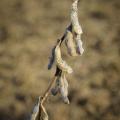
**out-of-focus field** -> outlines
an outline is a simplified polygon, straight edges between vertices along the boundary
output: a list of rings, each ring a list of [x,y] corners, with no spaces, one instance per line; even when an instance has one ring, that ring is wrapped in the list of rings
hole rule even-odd
[[[0,0],[0,120],[27,120],[35,102],[35,99],[44,92],[55,72],[55,67],[50,71],[47,70],[48,58],[50,54],[51,49],[55,43],[57,39],[61,37],[66,27],[70,22],[70,9],[72,0]],[[120,0],[82,0],[79,4],[79,19],[83,29],[83,33],[82,38],[84,45],[85,50],[84,55],[76,58],[72,58],[64,52],[63,57],[67,60],[74,70],[73,74],[66,76],[69,81],[69,96],[71,104],[66,106],[61,100],[59,96],[55,97],[51,96],[48,100],[46,105],[50,120],[120,120],[120,36]]]

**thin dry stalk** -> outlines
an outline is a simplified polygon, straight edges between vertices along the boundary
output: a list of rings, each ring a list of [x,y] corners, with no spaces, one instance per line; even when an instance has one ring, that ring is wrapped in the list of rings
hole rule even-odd
[[[49,95],[50,92],[53,85],[57,78],[57,76],[54,76],[47,89],[43,95],[42,98],[41,104],[43,104]]]

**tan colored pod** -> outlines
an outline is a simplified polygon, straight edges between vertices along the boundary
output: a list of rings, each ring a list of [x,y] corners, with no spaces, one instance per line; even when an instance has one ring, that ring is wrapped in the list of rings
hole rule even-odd
[[[59,93],[59,86],[60,76],[58,76],[56,80],[55,87],[54,86],[51,90],[52,95],[55,95],[53,96],[57,95],[58,91]]]
[[[76,35],[75,39],[76,43],[76,50],[77,54],[82,55],[84,51],[83,46],[83,44],[81,40],[81,35]]]
[[[59,84],[60,88],[60,92],[62,96],[62,98],[64,102],[64,103],[69,104],[68,93],[68,83],[64,74],[63,76],[61,76]]]
[[[55,58],[56,64],[59,68],[60,69],[64,72],[71,73],[73,72],[72,68],[64,61],[62,60],[61,53],[60,45],[59,42],[55,49]]]
[[[32,114],[30,120],[37,120],[39,113],[40,100],[40,97],[39,97],[36,104],[35,105],[33,109]]]
[[[35,106],[33,109],[33,110],[30,120],[48,120],[48,115],[44,107],[41,103],[41,101],[40,97],[39,97]]]
[[[75,43],[73,39],[73,35],[71,31],[67,30],[66,38],[65,41],[69,55],[73,56],[77,56],[76,50],[75,47]]]
[[[73,5],[72,3],[71,14],[71,21],[73,29],[73,33],[74,32],[77,34],[82,34],[82,29],[79,23],[78,16],[78,10],[77,5],[79,0],[74,0]]]

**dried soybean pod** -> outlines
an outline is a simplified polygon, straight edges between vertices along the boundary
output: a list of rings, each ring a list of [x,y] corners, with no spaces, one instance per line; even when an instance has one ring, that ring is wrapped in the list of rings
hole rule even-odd
[[[40,97],[39,97],[36,104],[33,109],[33,110],[30,120],[37,120],[39,113],[40,100]]]
[[[81,40],[81,36],[80,35],[76,35],[75,42],[76,40],[76,52],[81,55],[82,55],[84,51],[83,47],[82,43],[83,44]]]
[[[67,30],[66,39],[65,41],[69,55],[73,56],[77,56],[75,46],[75,44],[73,40],[73,35],[71,31]]]
[[[72,3],[71,17],[72,29],[73,35],[74,33],[74,37],[76,44],[76,50],[77,54],[78,54],[82,55],[84,51],[83,46],[82,48],[81,34],[83,33],[82,30],[82,29],[79,23],[78,16],[78,7],[77,9],[78,1],[80,0],[74,0],[73,5]]]
[[[68,93],[68,84],[66,80],[65,76],[61,76],[60,81],[60,86],[59,84],[60,88],[60,92],[62,96],[62,98],[64,102],[64,103],[69,104]]]
[[[68,88],[68,82],[66,78],[65,73],[63,75],[64,83],[67,90]]]
[[[62,59],[61,54],[60,43],[59,41],[55,49],[55,58],[56,64],[58,67],[60,69],[65,72],[70,73],[72,73],[73,72],[71,67],[64,61]]]
[[[78,1],[80,0],[74,0],[73,5],[72,3],[71,14],[71,20],[73,31],[74,32],[77,34],[82,34],[82,29],[79,23],[78,16],[78,7],[77,9]]]
[[[58,91],[59,93],[59,81],[60,77],[59,75],[56,81],[55,86],[55,87],[51,89],[52,96],[53,94],[54,96],[57,95]]]

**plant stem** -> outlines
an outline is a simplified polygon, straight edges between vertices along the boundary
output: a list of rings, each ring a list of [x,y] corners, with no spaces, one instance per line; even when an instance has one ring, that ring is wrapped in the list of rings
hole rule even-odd
[[[57,78],[57,76],[54,76],[47,89],[44,93],[42,97],[41,105],[42,104],[43,104],[47,98],[53,85]]]
[[[46,91],[44,93],[42,97],[41,104],[43,104],[47,98],[50,92],[53,85],[56,80],[57,80],[58,76],[61,76],[62,72],[57,66],[56,68],[56,72],[48,87]]]

